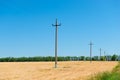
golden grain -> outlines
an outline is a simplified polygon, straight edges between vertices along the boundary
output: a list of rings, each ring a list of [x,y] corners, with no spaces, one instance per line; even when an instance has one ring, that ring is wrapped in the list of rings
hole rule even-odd
[[[67,62],[58,62],[58,67],[56,70],[54,67],[54,62],[10,62],[0,63],[0,80],[83,80],[87,79],[90,75],[100,72],[107,71],[113,70],[111,69],[117,65],[117,62],[107,62],[103,61],[99,62],[95,61],[91,63],[87,61],[79,61],[71,62],[73,61],[69,61]]]

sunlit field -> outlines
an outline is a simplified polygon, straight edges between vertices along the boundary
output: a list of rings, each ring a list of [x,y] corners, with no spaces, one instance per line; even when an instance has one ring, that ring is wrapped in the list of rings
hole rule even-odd
[[[107,71],[111,71],[118,63],[119,62],[115,62],[109,61],[111,62],[103,61],[98,61],[98,62],[96,61],[91,63],[88,61],[69,61],[67,62],[58,62],[58,68],[54,68],[54,62],[1,62],[0,65],[0,80],[85,80],[91,76],[92,75],[100,72]]]

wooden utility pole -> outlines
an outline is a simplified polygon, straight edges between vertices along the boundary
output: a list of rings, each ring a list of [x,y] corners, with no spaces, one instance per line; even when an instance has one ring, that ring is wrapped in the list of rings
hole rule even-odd
[[[58,26],[61,26],[61,24],[58,24],[57,19],[56,20],[55,24],[52,24],[52,26],[55,26],[55,68],[57,68],[57,52],[58,48],[57,50],[58,44]]]
[[[93,43],[91,41],[89,45],[90,45],[90,64],[92,61],[92,47]]]

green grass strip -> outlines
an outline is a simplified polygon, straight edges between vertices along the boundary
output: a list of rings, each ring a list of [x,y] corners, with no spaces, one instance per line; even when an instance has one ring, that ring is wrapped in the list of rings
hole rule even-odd
[[[89,79],[90,80],[120,80],[120,61],[119,63],[111,72],[107,72],[99,73]]]

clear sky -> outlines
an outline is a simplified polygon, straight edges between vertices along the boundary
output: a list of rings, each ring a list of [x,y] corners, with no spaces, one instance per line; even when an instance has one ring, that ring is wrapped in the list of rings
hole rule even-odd
[[[0,57],[6,57],[10,56],[14,57],[29,56],[54,56],[54,39],[55,29],[51,24],[55,23],[55,19],[58,18],[58,21],[63,25],[59,27],[58,53],[58,56],[83,56],[81,55],[88,56],[89,54],[89,43],[91,40],[94,44],[93,49],[93,55],[99,55],[99,48],[102,48],[102,55],[104,50],[105,52],[106,50],[106,54],[113,54],[115,53],[120,55],[120,0],[0,0]]]

